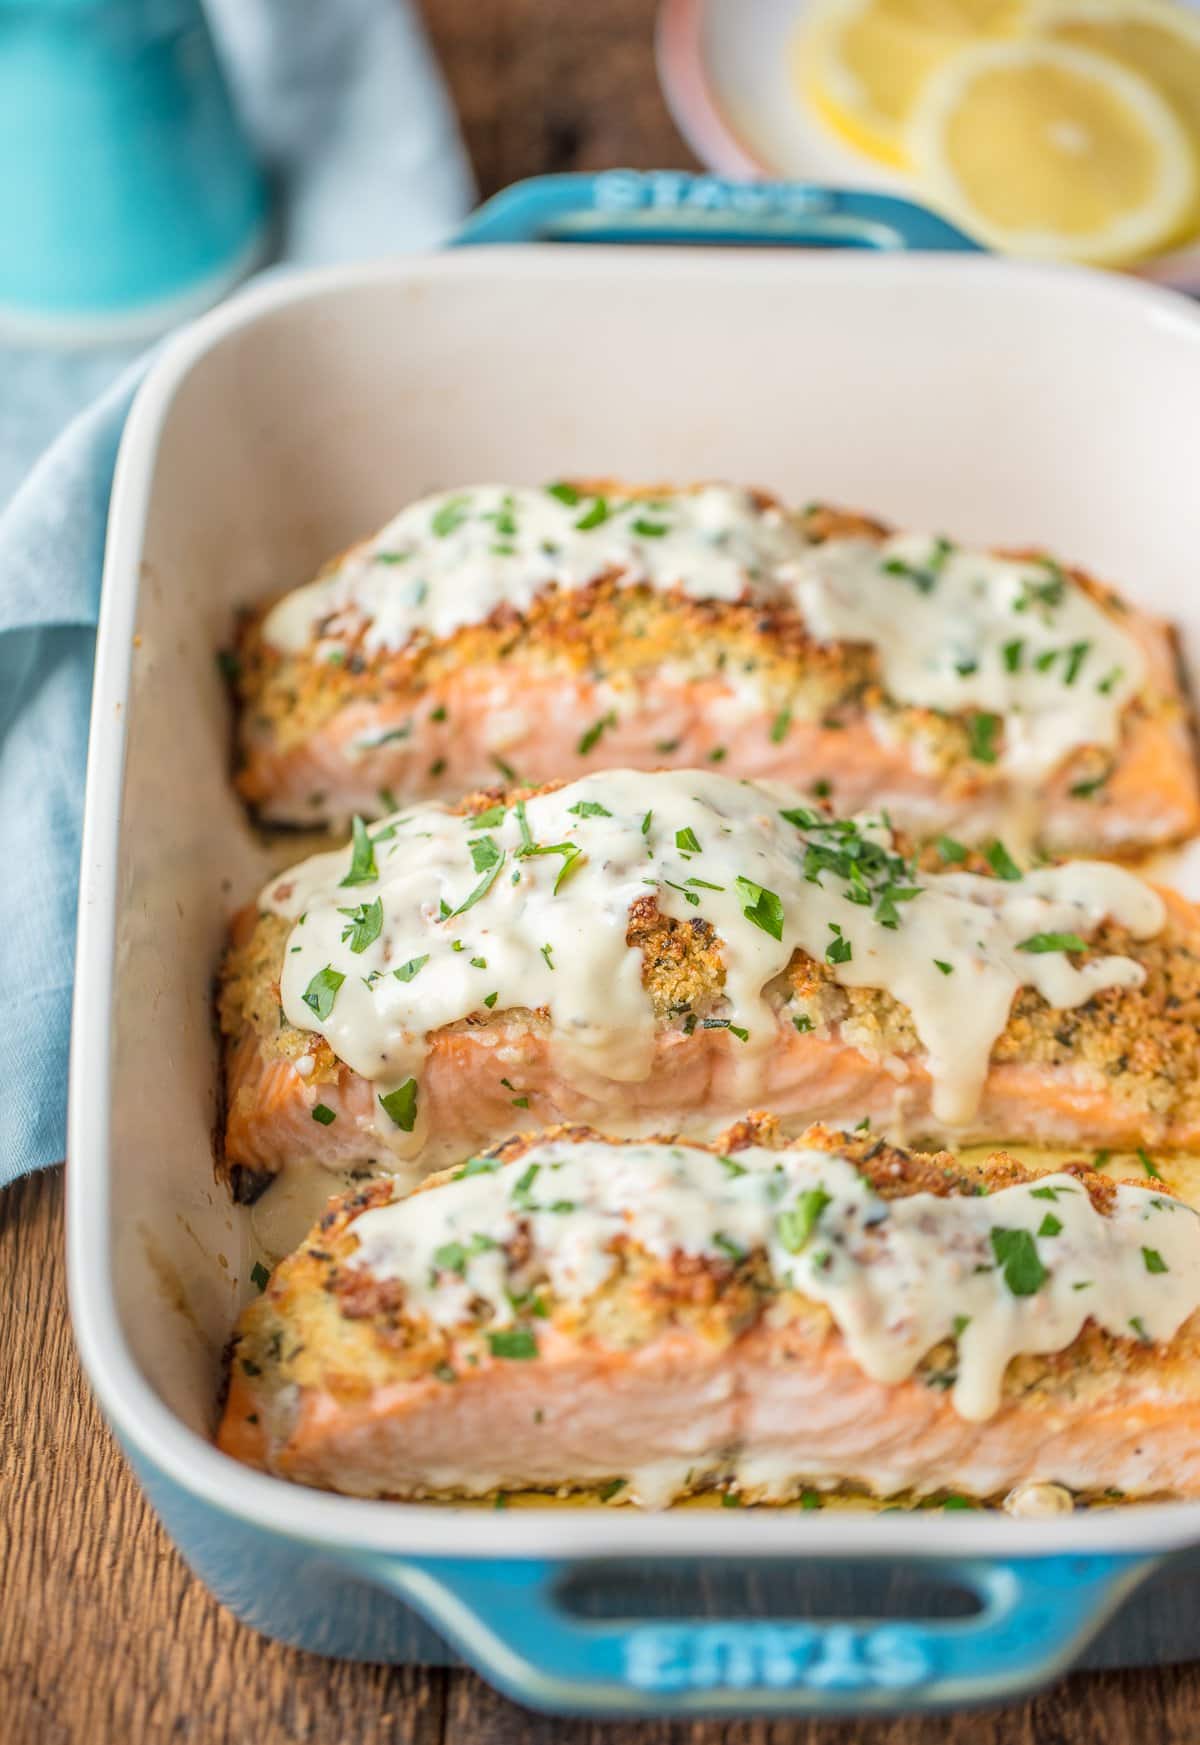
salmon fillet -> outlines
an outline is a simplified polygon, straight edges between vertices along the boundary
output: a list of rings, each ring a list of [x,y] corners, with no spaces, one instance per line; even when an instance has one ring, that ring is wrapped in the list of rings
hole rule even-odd
[[[515,1138],[406,1196],[395,1181],[377,1181],[331,1203],[299,1250],[283,1261],[238,1321],[218,1445],[236,1460],[295,1481],[360,1496],[450,1498],[510,1490],[604,1488],[605,1497],[653,1506],[718,1486],[749,1502],[790,1500],[805,1488],[850,1485],[882,1496],[953,1491],[996,1502],[1019,1485],[1056,1484],[1084,1497],[1115,1489],[1131,1497],[1200,1495],[1200,1367],[1197,1363],[1200,1226],[1193,1210],[1150,1188],[1114,1184],[1081,1163],[1039,1178],[1000,1152],[979,1165],[900,1151],[870,1137],[810,1129],[789,1146],[771,1119],[752,1116],[705,1149],[668,1139],[632,1150],[580,1128]],[[565,1183],[580,1197],[557,1201]]]
[[[632,1136],[665,1128],[707,1137],[752,1105],[770,1107],[793,1132],[816,1120],[871,1126],[891,1137],[1121,1148],[1194,1146],[1200,1139],[1200,923],[1191,904],[1111,866],[1098,869],[1165,917],[1149,937],[1109,917],[1086,940],[1047,934],[1024,942],[1035,950],[1082,947],[1072,964],[1125,967],[1124,981],[1058,1000],[1016,983],[981,1059],[978,1101],[949,1120],[939,1112],[937,1071],[913,1005],[863,969],[855,982],[840,921],[789,950],[792,911],[815,893],[806,858],[828,841],[867,854],[870,845],[853,824],[779,810],[773,795],[712,776],[610,774],[535,795],[485,793],[453,809],[413,813],[379,851],[381,880],[344,893],[336,880],[347,853],[304,864],[333,867],[334,942],[346,1002],[363,982],[414,1003],[390,1034],[424,1021],[406,1130],[380,1120],[382,1074],[348,1065],[311,1014],[311,985],[291,1022],[281,1006],[281,981],[308,925],[255,906],[239,914],[221,974],[220,1022],[225,1048],[224,1168],[237,1198],[251,1199],[291,1160],[314,1157],[334,1168],[376,1162],[415,1178],[512,1130],[579,1121]],[[908,898],[891,917],[860,905],[866,889],[824,878],[847,930],[859,929],[858,955],[907,941],[937,876],[873,847],[879,876]],[[490,843],[506,872],[460,919],[440,920],[433,905],[439,889],[457,898],[475,876],[453,887],[420,870],[426,823],[464,836],[461,854]],[[976,995],[968,982],[978,908],[967,909],[966,950],[935,929],[920,950],[934,1016],[960,1002],[946,1045],[965,1054]],[[574,895],[567,936],[576,961],[534,951],[512,979],[514,998],[498,998],[495,951],[534,913],[553,916]],[[585,997],[583,955],[612,993],[592,993],[593,1052],[583,1056],[530,987]],[[967,861],[974,901],[1000,901],[1030,885],[996,845]],[[611,848],[629,792],[649,834],[630,827],[636,853],[657,854],[621,884]],[[361,957],[336,944],[357,926],[349,900],[378,891],[379,937]],[[772,945],[761,1002],[752,976],[753,1020],[731,1001],[745,981],[739,951]],[[443,1023],[432,1014],[442,972],[469,975],[468,960],[484,964]],[[760,908],[730,900],[721,852],[759,879]],[[517,840],[512,816],[555,846],[523,860],[496,845]],[[595,842],[592,860],[559,891],[558,857]],[[269,888],[287,894],[312,875],[302,867]],[[631,1066],[624,1047],[644,1015],[646,1031]],[[388,865],[399,864],[410,885],[390,886]],[[301,984],[324,957],[303,957]],[[1058,961],[1019,952],[1023,964]]]
[[[283,647],[274,639],[280,601],[243,615],[235,648],[240,792],[264,821],[301,825],[378,816],[414,799],[449,799],[502,778],[535,785],[604,767],[685,768],[713,763],[738,776],[786,781],[802,791],[830,795],[843,813],[885,805],[901,826],[924,838],[946,830],[972,842],[1019,827],[1049,852],[1118,854],[1177,841],[1200,825],[1200,797],[1173,643],[1167,629],[1083,574],[1024,552],[1038,599],[1079,591],[1127,638],[1143,674],[1113,721],[1114,743],[1073,742],[1053,766],[1019,778],[1005,760],[1012,721],[968,705],[932,707],[924,686],[904,697],[890,694],[879,647],[817,634],[788,588],[747,577],[744,586],[711,598],[694,572],[690,589],[646,582],[637,569],[655,540],[571,588],[548,582],[440,634],[420,628],[381,641],[369,611],[332,607]],[[865,516],[815,505],[795,515],[757,491],[744,495],[750,517],[774,517],[802,551],[881,547],[891,530]],[[1068,650],[1045,647],[1046,685],[1059,699],[1092,700],[1121,670],[1088,672],[1085,638]],[[919,598],[902,572],[920,570],[893,557],[880,580],[902,625]],[[638,492],[582,484],[568,487],[583,510],[590,501],[636,509]],[[380,548],[368,541],[322,572],[335,576]],[[982,656],[967,631],[957,670],[967,675]],[[413,565],[395,562],[383,572],[388,586],[405,587]],[[1012,617],[1014,634],[1039,623],[1039,610]],[[1004,643],[1005,663],[1021,662],[1021,638]],[[502,542],[491,563],[520,563]],[[307,592],[300,589],[282,602],[291,610]],[[1059,657],[1084,661],[1079,677]]]

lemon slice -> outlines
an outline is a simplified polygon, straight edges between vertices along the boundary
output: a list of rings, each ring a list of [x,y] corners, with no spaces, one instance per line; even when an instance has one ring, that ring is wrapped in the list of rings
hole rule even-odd
[[[1187,136],[1168,104],[1148,82],[1104,56],[1060,43],[1028,38],[972,48],[945,64],[926,84],[909,127],[909,144],[914,166],[928,197],[992,246],[1022,255],[1117,265],[1153,252],[1184,223],[1196,191],[1195,161]]]
[[[1007,34],[1017,28],[1024,11],[1024,0],[828,0],[814,8],[794,43],[793,76],[802,96],[828,128],[853,147],[879,160],[901,168],[908,162],[904,128],[919,91],[934,68],[978,38]]]
[[[1163,96],[1188,134],[1194,155],[1200,161],[1200,14],[1185,7],[1152,0],[1039,0],[1031,16],[1031,27],[1038,35],[1117,59],[1125,68],[1142,76]],[[1188,220],[1188,229],[1200,228],[1200,188]]]

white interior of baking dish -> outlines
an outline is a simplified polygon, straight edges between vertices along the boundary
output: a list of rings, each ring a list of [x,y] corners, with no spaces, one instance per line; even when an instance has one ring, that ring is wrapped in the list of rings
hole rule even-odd
[[[212,1133],[218,1107],[210,985],[230,912],[254,893],[272,863],[230,791],[230,718],[215,659],[238,606],[306,578],[322,560],[428,489],[491,478],[531,483],[570,473],[675,481],[716,475],[763,484],[798,502],[823,497],[982,542],[1045,543],[1113,580],[1142,605],[1172,617],[1200,671],[1200,320],[1180,299],[1096,276],[953,259],[532,248],[455,254],[268,285],[211,316],[169,347],[140,395],[120,456],[110,535],[92,747],[71,1113],[72,1284],[81,1348],[117,1427],[182,1480],[232,1506],[344,1537],[408,1546],[445,1544],[453,1513],[308,1495],[241,1471],[195,1439],[211,1432],[221,1349],[249,1285],[250,1221],[213,1180]],[[801,1529],[804,1546],[878,1544],[879,1520],[681,1515],[657,1521],[614,1513],[552,1517],[552,1547],[721,1543],[778,1549]],[[1100,1531],[1108,1544],[1179,1534],[1180,1508],[1055,1524],[1053,1543]],[[955,1516],[953,1543],[1048,1548],[1048,1526]],[[471,1548],[539,1540],[539,1515],[471,1516]],[[911,1531],[928,1552],[929,1528],[885,1520],[889,1547]]]

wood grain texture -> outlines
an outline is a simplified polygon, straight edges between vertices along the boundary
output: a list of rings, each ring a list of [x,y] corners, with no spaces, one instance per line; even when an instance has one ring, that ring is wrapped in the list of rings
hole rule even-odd
[[[470,1674],[336,1664],[273,1644],[237,1624],[190,1575],[149,1512],[87,1392],[70,1340],[63,1279],[61,1171],[0,1191],[0,1277],[6,1314],[0,1345],[0,1745],[276,1745],[655,1745],[1146,1745],[1177,1745],[1200,1738],[1200,1668],[1076,1677],[1022,1707],[938,1719],[844,1724],[603,1725],[538,1718],[503,1700]],[[690,165],[658,92],[652,61],[653,0],[420,0],[459,108],[483,193],[543,170]]]

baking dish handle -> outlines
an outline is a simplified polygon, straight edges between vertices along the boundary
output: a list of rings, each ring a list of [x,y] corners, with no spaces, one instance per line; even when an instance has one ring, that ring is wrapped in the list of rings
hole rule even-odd
[[[979,245],[939,216],[912,202],[889,194],[795,182],[740,182],[680,171],[621,171],[551,175],[520,181],[486,201],[452,239],[452,246],[541,242],[654,243],[872,249],[883,251],[981,251]]]
[[[593,1620],[563,1605],[567,1584],[597,1566],[556,1560],[458,1559],[375,1560],[374,1577],[406,1600],[485,1677],[523,1704],[562,1713],[691,1715],[760,1712],[819,1715],[954,1707],[1023,1694],[1068,1668],[1118,1605],[1159,1561],[1145,1556],[1060,1555],[1009,1560],[957,1558],[920,1561],[920,1568],[936,1580],[970,1591],[981,1604],[977,1614],[948,1620],[670,1619]]]

